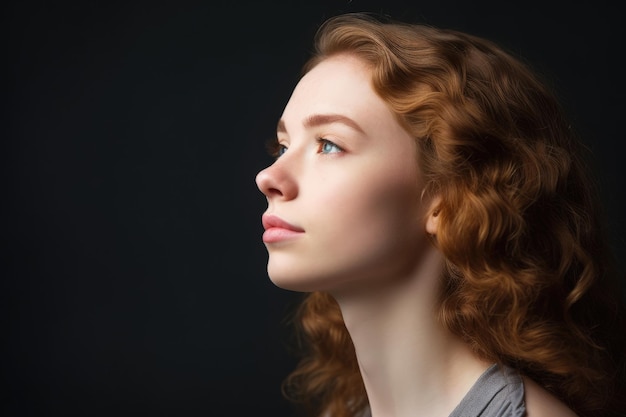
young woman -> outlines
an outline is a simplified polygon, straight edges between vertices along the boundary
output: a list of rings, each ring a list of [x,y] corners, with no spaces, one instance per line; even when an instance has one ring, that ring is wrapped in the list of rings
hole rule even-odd
[[[614,287],[596,207],[597,199],[578,143],[553,95],[525,65],[489,41],[458,32],[396,22],[384,22],[363,14],[334,16],[319,29],[315,50],[278,123],[275,162],[255,178],[269,205],[262,218],[270,278],[278,287],[306,293],[295,318],[303,354],[300,364],[285,381],[285,393],[314,416],[429,417],[623,415],[623,329],[618,312],[620,287]]]

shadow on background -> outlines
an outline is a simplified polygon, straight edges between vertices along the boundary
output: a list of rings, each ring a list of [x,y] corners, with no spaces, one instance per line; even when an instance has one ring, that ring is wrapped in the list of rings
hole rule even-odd
[[[285,316],[299,295],[276,288],[266,277],[260,218],[266,202],[254,184],[254,174],[271,162],[264,149],[310,49],[314,29],[327,17],[345,11],[376,11],[401,19],[460,29],[493,39],[527,59],[555,85],[571,117],[592,150],[616,253],[624,270],[625,246],[623,141],[624,78],[621,72],[624,40],[622,13],[599,2],[564,8],[519,3],[360,1],[317,2],[126,2],[11,2],[3,7],[3,25],[8,31],[8,85],[2,146],[5,210],[2,283],[3,343],[3,416],[216,415],[292,415],[280,394],[280,382],[293,365],[286,346]]]

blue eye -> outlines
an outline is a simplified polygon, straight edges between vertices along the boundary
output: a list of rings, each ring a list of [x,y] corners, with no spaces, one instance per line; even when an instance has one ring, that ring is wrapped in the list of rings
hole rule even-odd
[[[318,153],[326,154],[337,153],[344,152],[342,151],[344,150],[334,143],[326,139],[320,138],[316,141],[318,141]]]
[[[275,157],[278,157],[282,155],[287,151],[287,147],[285,145],[279,144],[277,147],[275,154]]]

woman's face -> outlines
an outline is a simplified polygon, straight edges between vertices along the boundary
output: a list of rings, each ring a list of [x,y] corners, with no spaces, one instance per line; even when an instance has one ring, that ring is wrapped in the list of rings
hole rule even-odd
[[[263,220],[266,230],[262,238],[269,252],[268,275],[277,286],[294,291],[336,291],[349,289],[356,285],[361,289],[407,275],[419,262],[421,252],[428,241],[425,229],[425,202],[420,198],[423,185],[417,164],[415,140],[403,129],[385,103],[371,88],[369,69],[353,56],[341,55],[324,60],[303,77],[294,90],[279,122],[277,136],[281,154],[273,164],[257,174],[256,182],[269,203]]]

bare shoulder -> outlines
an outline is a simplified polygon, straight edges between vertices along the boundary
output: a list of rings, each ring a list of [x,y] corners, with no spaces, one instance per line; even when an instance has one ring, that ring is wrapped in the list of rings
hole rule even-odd
[[[569,407],[545,389],[531,379],[523,376],[525,395],[525,402],[527,414],[528,417],[578,417]]]

